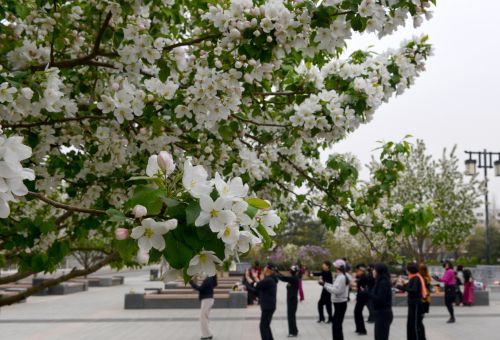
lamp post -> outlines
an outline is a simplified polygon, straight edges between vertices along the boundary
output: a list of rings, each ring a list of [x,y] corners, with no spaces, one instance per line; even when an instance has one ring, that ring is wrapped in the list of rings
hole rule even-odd
[[[495,176],[500,176],[500,152],[488,152],[485,148],[484,151],[475,152],[467,151],[464,152],[470,157],[465,162],[465,171],[466,175],[474,175],[476,172],[476,168],[484,169],[485,189],[485,231],[486,253],[486,260],[487,264],[490,264],[491,251],[490,250],[490,237],[489,214],[488,189],[488,169],[494,168]],[[493,161],[493,157],[498,157],[499,160]]]

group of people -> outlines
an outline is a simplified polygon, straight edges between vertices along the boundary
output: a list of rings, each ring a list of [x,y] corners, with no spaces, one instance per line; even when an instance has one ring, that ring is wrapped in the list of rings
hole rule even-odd
[[[350,267],[344,259],[338,259],[332,263],[326,260],[322,265],[322,271],[310,273],[314,276],[319,276],[318,283],[323,287],[318,304],[319,322],[331,323],[333,340],[343,340],[343,322],[347,309],[351,287],[356,286],[357,293],[354,314],[356,334],[367,335],[363,313],[364,307],[368,307],[369,315],[368,322],[374,322],[374,340],[389,340],[390,327],[393,320],[392,303],[394,289],[406,292],[408,309],[407,318],[407,340],[425,340],[424,315],[430,312],[432,286],[429,271],[425,264],[410,263],[405,267],[409,279],[405,280],[400,276],[394,283],[386,264],[380,263],[367,267],[362,264],[356,266],[354,275],[350,273]],[[287,290],[287,303],[288,337],[297,337],[299,333],[296,320],[301,280],[303,273],[298,265],[291,266],[287,275],[281,274],[272,263],[268,263],[263,269],[255,266],[250,269],[244,279],[249,296],[249,303],[258,298],[261,314],[259,327],[262,340],[273,340],[271,324],[276,307],[277,286],[279,281],[285,282]],[[473,279],[470,271],[459,267],[457,272],[454,271],[452,263],[448,260],[444,265],[445,271],[442,277],[432,276],[435,280],[444,283],[445,303],[450,315],[448,323],[455,323],[454,305],[458,303],[457,296],[461,292],[458,286],[463,285],[463,296],[460,301],[465,305],[471,305],[473,301]],[[201,316],[202,340],[213,339],[208,327],[208,316],[213,303],[213,290],[217,284],[217,277],[207,277],[200,286],[191,281],[192,287],[198,291],[201,302]],[[326,318],[324,313],[326,307]]]

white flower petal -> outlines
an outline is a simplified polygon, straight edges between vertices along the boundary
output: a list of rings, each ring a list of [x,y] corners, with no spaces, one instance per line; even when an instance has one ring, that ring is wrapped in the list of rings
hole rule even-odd
[[[143,236],[145,229],[145,227],[143,226],[137,226],[132,229],[132,232],[130,236],[134,239],[138,239]]]
[[[157,160],[157,155],[153,155],[149,157],[146,170],[146,174],[150,177],[152,177],[156,175],[158,173],[159,169],[158,163]]]
[[[210,212],[214,207],[214,203],[211,197],[207,195],[203,195],[201,196],[200,197],[200,206],[203,211]]]
[[[201,211],[195,222],[195,226],[200,227],[206,225],[210,222],[210,214],[203,211]]]
[[[149,252],[149,251],[152,247],[152,242],[150,238],[146,237],[142,237],[138,239],[138,243],[139,247],[142,251]]]
[[[8,217],[10,213],[10,209],[8,204],[9,203],[2,199],[0,199],[0,218],[6,218]]]
[[[21,178],[12,178],[11,179],[7,179],[7,185],[8,183],[10,189],[13,194],[19,196],[23,196],[27,194],[28,193],[28,189],[27,188],[24,184]]]
[[[156,235],[150,239],[152,246],[152,247],[161,251],[165,248],[165,241],[162,235]]]

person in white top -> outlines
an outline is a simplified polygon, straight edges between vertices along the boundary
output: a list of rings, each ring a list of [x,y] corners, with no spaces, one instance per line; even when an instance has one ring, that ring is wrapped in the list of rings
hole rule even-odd
[[[323,282],[324,288],[331,294],[331,298],[334,308],[334,314],[332,320],[332,330],[333,340],[344,340],[342,325],[347,308],[347,304],[351,279],[349,275],[346,272],[346,264],[344,260],[338,259],[333,264],[336,271],[336,276],[334,281],[332,284]]]

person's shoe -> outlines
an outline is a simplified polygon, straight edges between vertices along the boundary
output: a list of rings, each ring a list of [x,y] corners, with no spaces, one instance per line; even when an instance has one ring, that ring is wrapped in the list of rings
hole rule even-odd
[[[358,335],[362,336],[363,335],[367,335],[367,334],[366,330],[365,332],[358,332],[357,331]]]
[[[333,320],[329,320],[324,323],[329,324],[332,322],[332,321]]]
[[[320,319],[316,321],[318,322],[316,323],[322,323],[326,321]]]
[[[292,337],[296,337],[299,335],[297,334],[288,334],[287,337],[291,338]]]
[[[213,338],[213,336],[209,336],[207,337],[202,337],[199,339],[204,340],[212,340]]]
[[[451,318],[446,322],[449,323],[455,323],[455,318]]]

